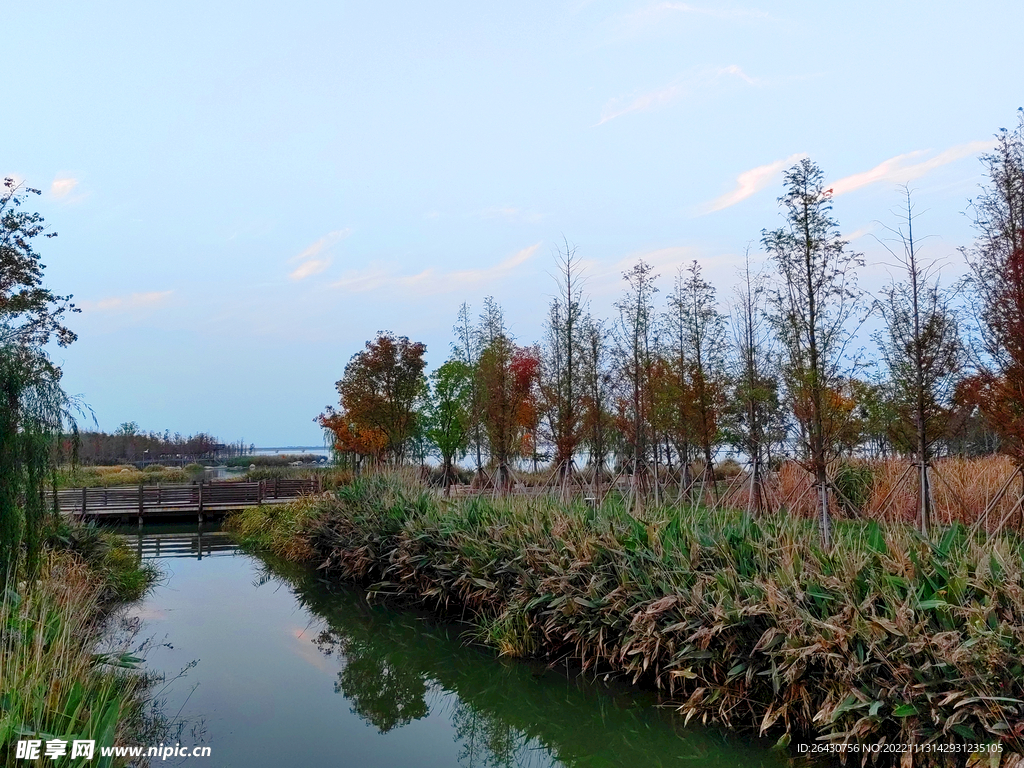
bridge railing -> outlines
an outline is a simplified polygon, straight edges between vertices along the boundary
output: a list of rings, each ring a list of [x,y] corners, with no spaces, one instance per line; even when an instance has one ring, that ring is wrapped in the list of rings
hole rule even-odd
[[[320,492],[319,479],[284,479],[253,482],[215,481],[192,484],[152,485],[63,489],[56,492],[56,503],[60,513],[78,516],[159,512],[163,513],[215,511],[219,508],[234,508],[261,504],[265,501],[285,500]]]

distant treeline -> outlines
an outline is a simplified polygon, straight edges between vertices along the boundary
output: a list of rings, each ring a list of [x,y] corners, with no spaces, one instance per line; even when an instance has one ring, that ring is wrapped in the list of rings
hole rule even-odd
[[[113,433],[94,431],[80,432],[78,437],[77,456],[80,463],[87,465],[110,465],[124,463],[158,463],[170,466],[182,466],[204,460],[217,460],[250,455],[255,452],[255,446],[240,442],[225,444],[210,434],[202,433],[185,436],[179,433],[149,431],[141,431],[135,422],[125,422]],[[69,455],[75,448],[72,441],[68,440],[64,450]]]

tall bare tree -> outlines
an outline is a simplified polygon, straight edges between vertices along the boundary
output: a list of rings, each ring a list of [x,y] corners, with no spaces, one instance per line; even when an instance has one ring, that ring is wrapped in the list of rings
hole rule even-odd
[[[658,339],[658,326],[654,306],[654,295],[658,290],[654,283],[657,277],[653,272],[653,267],[641,259],[629,270],[623,273],[626,287],[620,300],[615,303],[618,315],[615,331],[616,344],[615,348],[620,394],[618,401],[619,421],[628,446],[634,486],[642,490],[646,489],[648,473],[648,455],[653,443],[650,424],[651,396],[651,377]]]
[[[883,364],[887,370],[890,401],[897,417],[892,424],[894,443],[911,449],[918,465],[919,484],[918,517],[922,533],[928,535],[932,518],[932,505],[930,489],[930,465],[934,443],[948,432],[953,394],[963,366],[964,350],[961,340],[958,320],[952,306],[953,292],[941,288],[937,278],[938,264],[921,259],[914,233],[916,214],[911,190],[905,186],[903,190],[904,201],[899,211],[900,223],[898,227],[886,227],[893,236],[895,248],[882,242],[903,274],[900,280],[892,280],[876,304],[885,326],[875,337]]]
[[[479,364],[481,345],[478,332],[470,317],[470,306],[464,301],[459,308],[456,324],[453,329],[455,340],[452,344],[452,357],[466,366],[469,373],[469,402],[466,414],[466,427],[471,437],[471,441],[475,454],[477,484],[481,484],[483,480],[483,465],[482,456],[484,448],[484,437],[482,411],[483,404],[478,377],[476,373]]]
[[[837,455],[838,439],[846,422],[842,408],[838,408],[843,380],[850,377],[857,364],[846,359],[853,336],[852,324],[864,303],[856,281],[856,268],[864,264],[861,255],[849,249],[832,214],[832,190],[824,187],[822,170],[806,157],[784,173],[785,194],[779,198],[786,224],[778,229],[763,232],[762,243],[778,270],[778,280],[771,294],[772,320],[783,350],[783,370],[794,415],[800,425],[804,468],[813,474],[819,493],[819,527],[823,547],[831,548],[832,524],[829,508],[828,463]]]
[[[583,383],[582,414],[584,439],[594,473],[595,492],[599,495],[606,459],[611,449],[614,426],[612,410],[613,382],[609,358],[608,333],[602,320],[594,320],[588,316],[583,319],[582,379]]]
[[[564,239],[564,247],[556,255],[558,294],[551,301],[545,325],[546,343],[543,348],[541,388],[544,409],[547,416],[550,438],[554,448],[553,464],[564,479],[572,473],[574,458],[583,435],[583,414],[581,404],[584,387],[582,370],[586,304],[582,293],[583,281],[576,247]]]
[[[730,443],[747,457],[749,472],[748,510],[758,513],[765,507],[763,476],[770,459],[772,445],[781,442],[785,435],[785,424],[781,413],[776,363],[773,358],[772,337],[766,315],[766,281],[763,273],[752,271],[748,249],[732,307],[733,353],[731,360],[731,412],[728,418],[727,434]]]
[[[713,457],[722,438],[721,417],[725,402],[727,376],[725,363],[728,344],[726,320],[718,308],[715,287],[704,279],[699,263],[694,261],[685,270],[681,267],[676,277],[675,288],[667,301],[681,321],[682,342],[689,354],[687,364],[692,402],[692,435],[703,457],[702,480],[715,481]]]

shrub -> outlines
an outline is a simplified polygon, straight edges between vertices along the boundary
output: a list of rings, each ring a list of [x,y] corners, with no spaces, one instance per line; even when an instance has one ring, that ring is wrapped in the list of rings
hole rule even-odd
[[[871,465],[865,462],[841,462],[835,471],[833,478],[834,484],[840,495],[838,501],[841,508],[849,514],[856,516],[865,511],[871,498],[874,485],[875,471]]]

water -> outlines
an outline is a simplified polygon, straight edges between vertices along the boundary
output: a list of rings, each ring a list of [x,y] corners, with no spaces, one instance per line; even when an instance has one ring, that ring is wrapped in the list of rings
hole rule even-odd
[[[552,766],[685,766],[776,767],[787,762],[749,738],[703,729],[683,729],[680,718],[648,694],[533,663],[497,659],[492,652],[463,642],[466,627],[435,622],[425,615],[368,604],[359,589],[327,588],[309,572],[284,563],[266,561],[238,551],[227,534],[161,526],[130,537],[145,557],[157,560],[167,579],[133,612],[144,619],[144,633],[157,643],[147,652],[146,667],[172,678],[195,661],[195,665],[159,693],[165,713],[184,722],[180,743],[208,745],[212,753],[205,766],[337,766],[359,768],[406,766],[517,768]]]

